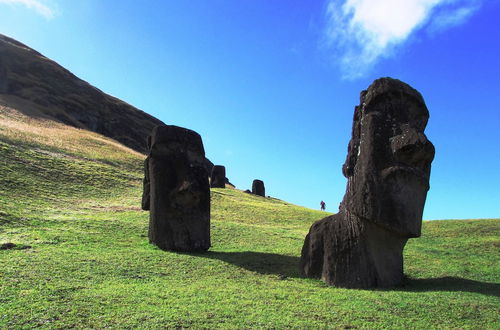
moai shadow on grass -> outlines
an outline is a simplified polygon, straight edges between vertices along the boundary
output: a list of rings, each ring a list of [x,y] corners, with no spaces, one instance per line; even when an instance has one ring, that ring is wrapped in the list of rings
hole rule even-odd
[[[225,188],[226,178],[226,171],[224,166],[220,165],[214,165],[212,169],[211,177],[210,182],[210,186],[213,188]]]
[[[205,154],[201,138],[199,134],[191,130],[175,126],[163,125],[153,129],[149,144],[149,154],[146,160],[143,201],[147,200],[146,193],[146,182],[149,182],[149,206],[150,212],[149,235],[149,241],[164,250],[179,251],[206,251],[210,246],[210,190],[206,166],[204,166]]]
[[[423,133],[430,115],[420,93],[401,81],[389,78],[375,80],[361,95],[360,105],[355,107],[352,137],[349,143],[347,159],[343,167],[343,173],[348,180],[346,191],[338,213],[314,223],[305,239],[301,254],[300,271],[307,277],[320,278],[329,285],[352,288],[388,287],[399,284],[403,278],[403,249],[408,239],[420,236],[423,210],[429,183],[431,165],[435,151],[433,146]]]
[[[252,194],[254,194],[260,196],[265,197],[265,191],[264,182],[256,179],[256,180],[253,181],[252,186]]]

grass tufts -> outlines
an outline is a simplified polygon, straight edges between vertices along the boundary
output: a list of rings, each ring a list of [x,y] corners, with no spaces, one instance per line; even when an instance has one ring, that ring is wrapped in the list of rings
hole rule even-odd
[[[435,328],[495,328],[499,323],[500,268],[498,259],[500,220],[441,221],[423,222],[423,237],[409,241],[405,251],[405,270],[407,278],[401,287],[384,290],[350,290],[327,287],[321,281],[299,277],[297,266],[304,237],[312,223],[329,213],[306,209],[277,199],[254,196],[235,189],[212,189],[212,247],[208,253],[194,254],[164,252],[149,244],[147,239],[148,213],[139,209],[140,203],[143,156],[96,134],[47,121],[30,119],[12,109],[2,108],[0,114],[0,245],[0,278],[0,328],[185,328]]]

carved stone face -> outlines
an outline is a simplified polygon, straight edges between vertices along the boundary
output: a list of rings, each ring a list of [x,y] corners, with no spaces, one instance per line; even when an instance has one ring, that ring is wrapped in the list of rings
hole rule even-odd
[[[205,157],[204,149],[200,135],[193,131],[179,127],[166,125],[162,125],[154,128],[152,134],[150,152],[150,157],[155,159],[155,164],[162,160],[159,172],[161,172],[160,179],[157,180],[169,195],[163,203],[170,203],[171,207],[178,208],[190,209],[200,204],[200,200],[205,199],[208,182],[208,174],[203,164]],[[205,207],[205,202],[201,205]]]
[[[367,92],[362,93],[361,104],[356,109],[352,140],[349,146],[349,153],[343,172],[348,178],[348,187],[344,203],[348,211],[366,220],[377,224],[404,237],[420,237],[423,208],[429,186],[430,166],[434,156],[434,147],[423,133],[429,116],[428,111],[420,94],[409,86],[397,80],[385,78],[374,81]]]

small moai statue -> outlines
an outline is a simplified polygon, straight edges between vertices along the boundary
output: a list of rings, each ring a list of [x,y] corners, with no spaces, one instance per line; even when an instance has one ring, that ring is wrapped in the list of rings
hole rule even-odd
[[[144,161],[144,169],[143,190],[141,206],[142,210],[149,210],[150,208],[150,187],[149,166],[149,152],[151,145],[151,136],[147,136],[147,146],[148,154],[145,160]]]
[[[252,186],[252,194],[254,194],[260,196],[265,197],[265,191],[264,182],[256,179],[256,180],[253,181]]]
[[[167,125],[156,126],[152,131],[149,154],[150,206],[149,241],[164,250],[179,251],[206,251],[210,246],[210,190],[207,170],[204,165],[205,153],[200,135],[194,131],[180,127]]]
[[[435,152],[434,147],[424,133],[429,116],[424,100],[419,92],[401,81],[390,78],[381,78],[374,81],[367,90],[362,92],[359,106],[355,107],[351,139],[348,146],[348,154],[342,172],[348,180],[346,192],[338,213],[313,223],[305,239],[301,254],[300,271],[305,277],[318,278],[333,286],[351,288],[389,287],[400,284],[403,279],[403,250],[407,240],[421,235],[422,216],[429,184],[431,165]]]
[[[226,174],[225,167],[221,165],[216,165],[214,166],[213,166],[211,175],[210,186],[213,188],[225,188]]]

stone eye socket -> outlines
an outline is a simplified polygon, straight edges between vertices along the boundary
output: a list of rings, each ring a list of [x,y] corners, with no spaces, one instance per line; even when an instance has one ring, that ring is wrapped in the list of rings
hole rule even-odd
[[[424,134],[413,129],[406,128],[400,135],[391,138],[391,147],[395,160],[406,165],[418,167],[422,168],[426,168],[434,158],[434,147]]]

